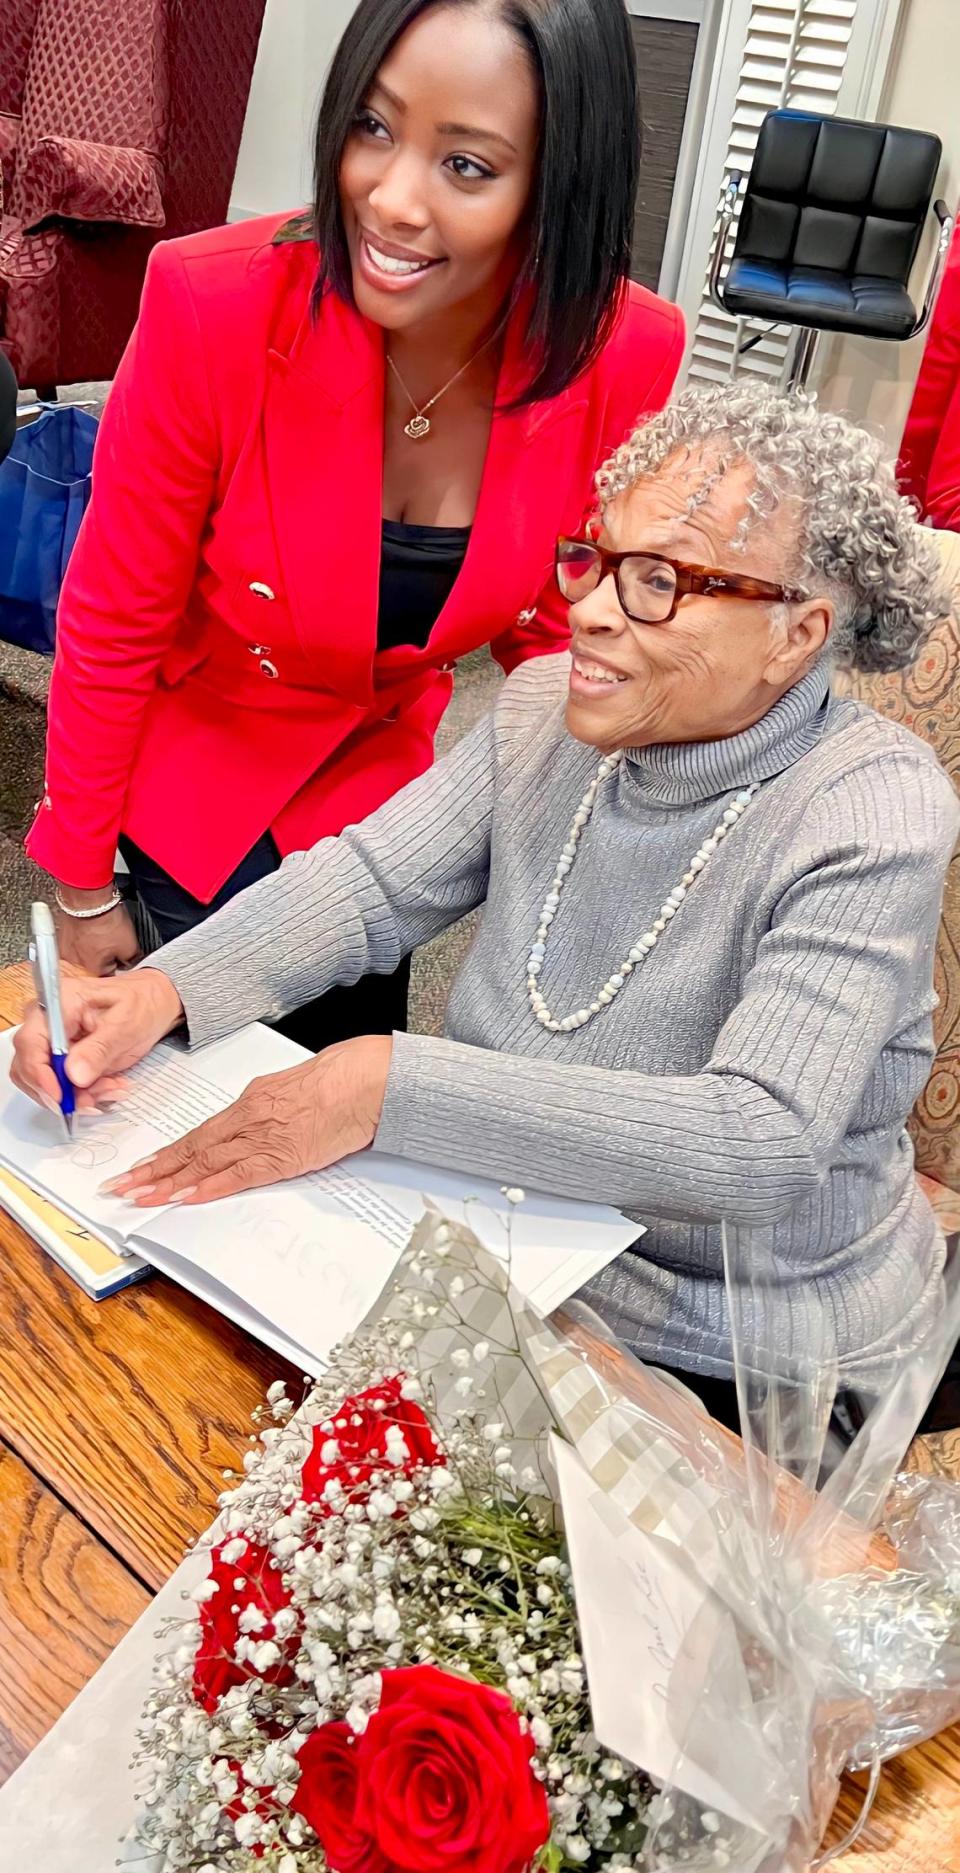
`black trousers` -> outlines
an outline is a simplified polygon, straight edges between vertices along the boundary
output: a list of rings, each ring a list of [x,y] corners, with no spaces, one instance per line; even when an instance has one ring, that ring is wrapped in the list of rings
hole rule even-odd
[[[119,845],[129,871],[129,881],[119,880],[132,909],[144,951],[171,941],[207,919],[236,896],[280,867],[280,855],[269,833],[259,840],[208,905],[193,897],[144,852],[124,836]],[[410,964],[407,960],[390,976],[370,975],[351,986],[335,988],[274,1024],[278,1031],[316,1053],[337,1042],[365,1034],[385,1034],[406,1029]],[[229,970],[229,956],[224,957],[224,968]]]

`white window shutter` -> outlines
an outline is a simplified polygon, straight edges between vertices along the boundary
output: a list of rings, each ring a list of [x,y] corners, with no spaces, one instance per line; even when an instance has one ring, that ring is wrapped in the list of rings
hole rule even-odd
[[[761,124],[769,110],[784,107],[812,110],[827,116],[836,111],[860,0],[753,0],[741,61],[739,80],[723,171],[723,186],[734,171],[746,175],[750,170]],[[704,285],[688,369],[689,381],[710,383],[749,374],[780,382],[784,376],[794,333],[790,327],[765,327],[732,317],[713,304]],[[747,353],[738,355],[740,344],[762,330],[763,336]]]

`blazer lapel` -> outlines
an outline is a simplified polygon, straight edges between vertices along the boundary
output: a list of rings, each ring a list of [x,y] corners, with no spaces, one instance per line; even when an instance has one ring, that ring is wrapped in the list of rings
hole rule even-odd
[[[333,294],[327,294],[315,321],[305,309],[287,344],[280,332],[269,354],[263,435],[272,520],[294,625],[305,654],[323,656],[322,678],[332,691],[361,708],[373,702],[382,527],[384,335]],[[426,653],[390,654],[389,666],[451,661],[509,628],[517,614],[535,604],[550,571],[553,543],[550,531],[576,467],[576,449],[563,447],[562,427],[587,401],[578,386],[550,402],[506,411],[524,381],[524,307],[510,320],[476,515],[463,568],[432,632]]]
[[[324,655],[324,674],[332,691],[363,707],[373,698],[372,661],[376,645],[381,535],[384,370],[382,336],[333,294],[326,294],[316,321],[306,310],[288,350],[281,344],[270,351],[264,414],[264,441],[272,519],[294,624],[305,653]]]
[[[518,614],[534,606],[550,575],[554,543],[552,531],[577,465],[575,448],[564,448],[563,425],[582,410],[587,401],[579,385],[548,402],[509,410],[525,382],[528,368],[523,345],[527,310],[522,305],[509,324],[476,514],[464,565],[430,637],[429,660],[463,656],[511,627]]]

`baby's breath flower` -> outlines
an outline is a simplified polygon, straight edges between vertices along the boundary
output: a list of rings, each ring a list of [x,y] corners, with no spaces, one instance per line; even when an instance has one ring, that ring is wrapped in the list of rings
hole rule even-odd
[[[507,1693],[532,1746],[531,1774],[544,1786],[551,1812],[551,1863],[601,1873],[636,1867],[648,1794],[642,1779],[598,1746],[592,1730],[568,1569],[548,1514],[540,1447],[510,1423],[515,1353],[487,1311],[488,1338],[475,1339],[463,1295],[506,1294],[502,1269],[485,1278],[470,1240],[433,1225],[401,1259],[401,1284],[382,1319],[333,1352],[325,1375],[305,1386],[304,1402],[296,1411],[279,1381],[257,1419],[260,1435],[216,1530],[237,1583],[216,1601],[217,1585],[204,1582],[188,1610],[208,1623],[207,1603],[215,1600],[219,1624],[233,1606],[230,1657],[249,1674],[221,1696],[213,1719],[192,1698],[198,1625],[187,1621],[160,1662],[142,1733],[153,1763],[153,1788],[141,1827],[149,1852],[174,1873],[319,1873],[319,1849],[309,1826],[291,1807],[298,1781],[297,1750],[318,1727],[344,1720],[358,1737],[379,1705],[382,1672],[427,1661],[446,1672],[479,1677]],[[388,1380],[404,1400],[418,1401],[436,1429],[444,1460],[414,1465],[410,1453],[423,1447],[401,1414],[388,1409]],[[370,1424],[369,1410],[384,1419],[378,1451],[350,1472],[342,1461],[347,1435]],[[303,1498],[303,1461],[312,1447],[339,1474],[326,1478],[320,1502]],[[269,1554],[269,1593],[259,1591],[243,1571],[249,1548]],[[434,1367],[421,1362],[426,1330],[439,1350]],[[436,1396],[451,1397],[442,1425],[436,1421]]]
[[[373,1631],[376,1638],[383,1642],[390,1642],[396,1638],[401,1629],[401,1618],[398,1609],[391,1599],[383,1599],[376,1606],[373,1617]]]

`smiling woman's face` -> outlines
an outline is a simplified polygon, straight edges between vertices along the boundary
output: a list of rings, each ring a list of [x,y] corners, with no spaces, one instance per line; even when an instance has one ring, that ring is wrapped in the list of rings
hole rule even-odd
[[[718,739],[734,734],[760,719],[808,668],[822,646],[832,624],[832,605],[821,595],[787,607],[731,594],[683,596],[672,620],[660,623],[634,623],[621,609],[613,575],[570,609],[573,660],[567,715],[568,730],[579,740],[602,749]],[[717,457],[696,450],[667,460],[662,468],[608,505],[599,542],[612,552],[657,552],[681,564],[740,574],[774,584],[790,582],[797,548],[798,514],[794,503],[784,499],[770,518],[751,523],[743,551],[734,545],[753,485],[753,472],[744,461],[732,466],[705,495]]]
[[[468,307],[473,325],[495,317],[511,289],[522,260],[524,227],[534,179],[539,123],[538,91],[532,67],[516,35],[487,7],[448,8],[441,5],[428,11],[401,37],[378,72],[344,153],[340,174],[341,207],[352,267],[355,299],[360,313],[390,330],[402,330]]]

